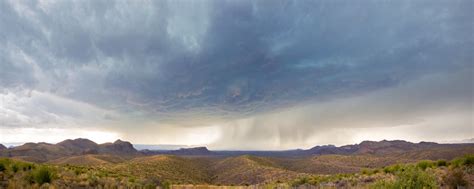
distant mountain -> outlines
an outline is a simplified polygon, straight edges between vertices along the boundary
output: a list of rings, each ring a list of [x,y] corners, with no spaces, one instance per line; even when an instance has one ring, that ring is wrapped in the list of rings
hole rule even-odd
[[[177,150],[183,148],[190,148],[197,147],[199,146],[189,145],[182,145],[164,144],[155,145],[149,144],[133,144],[134,148],[138,150]]]
[[[87,139],[77,138],[79,139],[70,140],[70,139],[60,142],[56,144],[42,143],[26,143],[20,146],[15,147],[3,150],[0,151],[0,156],[7,157],[14,157],[28,161],[39,162],[44,162],[64,157],[89,154],[100,154],[123,155],[138,155],[138,151],[134,149],[131,143],[119,140],[118,140],[113,143],[96,144],[96,143]]]
[[[61,146],[72,152],[70,153],[77,154],[93,154],[98,153],[99,147],[99,145],[94,142],[87,139],[78,138],[73,140],[69,139],[56,144],[56,145]]]
[[[206,147],[195,147],[191,148],[181,148],[177,150],[151,150],[145,149],[147,150],[141,150],[140,152],[145,155],[157,155],[161,154],[166,155],[176,155],[191,156],[196,155],[200,156],[215,155],[214,152],[209,151]]]
[[[103,154],[107,154],[126,155],[133,155],[138,153],[138,152],[133,146],[130,142],[119,140],[117,140],[113,143],[108,143],[100,144],[99,147],[99,153]]]
[[[474,154],[474,144],[441,144],[430,142],[413,143],[401,140],[396,140],[390,141],[386,140],[378,141],[364,141],[358,144],[348,145],[338,147],[333,145],[316,146],[306,150],[266,151],[210,151],[205,147],[185,148],[181,148],[177,150],[145,150],[137,151],[130,142],[119,140],[112,143],[97,144],[87,139],[78,138],[73,140],[66,140],[56,144],[42,143],[26,143],[20,146],[10,148],[0,147],[0,156],[7,157],[13,157],[27,161],[38,162],[45,162],[62,158],[61,162],[90,162],[101,163],[103,159],[96,159],[96,156],[80,157],[73,159],[63,159],[69,157],[85,155],[112,155],[124,158],[137,156],[162,155],[193,156],[224,156],[222,157],[249,155],[267,157],[308,157],[324,155],[365,155],[386,156],[401,157],[408,156],[412,159],[450,159],[465,154]]]
[[[209,151],[206,147],[190,148],[184,148],[177,150],[142,150],[141,152],[147,155],[169,154],[174,155],[217,156],[229,156],[252,155],[258,156],[281,157],[287,157],[291,156],[295,157],[321,155],[373,155],[383,155],[409,153],[407,152],[416,153],[422,151],[431,151],[436,152],[437,150],[448,149],[458,152],[464,151],[474,153],[474,144],[441,144],[430,142],[425,142],[413,143],[401,140],[384,140],[380,141],[364,141],[358,144],[346,145],[338,147],[331,145],[316,146],[306,150],[301,150],[269,151]]]
[[[440,144],[432,142],[425,142],[413,143],[401,140],[384,140],[380,141],[364,141],[358,144],[351,145],[347,145],[338,147],[330,145],[321,146],[317,146],[312,148],[308,150],[304,150],[301,152],[302,154],[313,155],[333,154],[346,155],[366,154],[377,155],[383,155],[416,151],[431,149],[454,148],[467,148],[472,149],[474,148],[474,144]]]
[[[0,150],[3,150],[8,148],[6,147],[2,144],[0,144]]]

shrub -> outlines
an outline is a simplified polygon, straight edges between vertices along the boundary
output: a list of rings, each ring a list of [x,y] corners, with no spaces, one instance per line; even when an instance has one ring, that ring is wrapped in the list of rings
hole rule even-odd
[[[307,184],[309,183],[309,179],[306,177],[303,177],[299,178],[295,180],[291,183],[291,186],[295,186],[294,187],[302,185]]]
[[[361,170],[361,174],[368,175],[366,174],[370,174],[370,170],[369,169],[365,169],[365,168]]]
[[[463,163],[463,159],[461,158],[457,158],[453,160],[450,162],[451,167],[454,168],[460,167]]]
[[[436,183],[436,179],[434,176],[427,173],[418,169],[412,168],[406,168],[404,172],[401,172],[398,176],[397,174],[397,179],[395,183],[396,188],[437,188],[438,184]]]
[[[452,168],[457,168],[463,166],[470,166],[474,165],[474,155],[467,155],[461,158],[457,158],[451,161],[450,163]]]
[[[451,188],[458,188],[458,186],[467,186],[468,183],[467,182],[464,178],[464,173],[459,169],[453,169],[455,170],[450,170],[442,179],[444,183],[445,184]]]
[[[468,155],[464,157],[463,165],[468,166],[474,165],[474,155]]]
[[[394,188],[394,181],[383,180],[379,180],[377,181],[368,188],[379,189]]]
[[[0,170],[1,172],[5,171],[5,166],[1,161],[0,163]]]
[[[13,172],[15,173],[19,170],[19,166],[17,164],[13,164],[12,167],[11,167]]]
[[[167,181],[165,181],[161,183],[162,188],[165,189],[170,189],[171,187],[171,183]]]
[[[417,163],[417,167],[423,170],[425,170],[430,167],[433,167],[433,163],[432,161],[424,160],[425,161],[421,161]]]
[[[370,187],[375,188],[390,188],[394,189],[407,188],[414,189],[433,188],[437,188],[438,185],[434,176],[413,166],[404,167],[404,171],[400,171],[396,172],[396,179],[393,181],[378,181]]]
[[[436,166],[440,167],[447,166],[447,161],[445,160],[439,160],[436,162]]]
[[[370,175],[378,173],[380,171],[377,169],[372,169],[364,168],[361,170],[361,174],[368,175]],[[345,177],[348,175],[344,175],[341,177]]]
[[[399,171],[403,168],[398,164],[390,166],[384,168],[383,171],[386,173],[394,173]]]
[[[45,183],[49,183],[51,182],[53,178],[53,174],[51,170],[45,167],[40,167],[40,168],[35,170],[26,176],[25,179],[26,180],[31,183],[37,183],[41,185]]]

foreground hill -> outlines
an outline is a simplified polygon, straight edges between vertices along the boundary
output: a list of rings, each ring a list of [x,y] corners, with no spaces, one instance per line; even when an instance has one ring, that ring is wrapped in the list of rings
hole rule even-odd
[[[268,158],[245,155],[242,156],[226,158],[221,160],[214,163],[211,169],[213,173],[213,183],[227,185],[235,184],[240,185],[256,184],[261,183],[276,181],[283,181],[293,179],[304,174],[288,170],[283,168],[282,166]]]
[[[115,164],[124,162],[128,160],[129,159],[120,156],[114,155],[108,155],[92,154],[88,154],[86,155],[82,155],[67,157],[63,157],[46,162],[52,164],[68,165],[66,164],[72,165],[93,166],[111,164]]]
[[[283,167],[283,168],[297,172],[305,173],[318,174],[329,174],[352,173],[360,172],[361,170],[369,168],[378,168],[383,167],[394,164],[401,163],[406,163],[413,162],[417,161],[408,159],[391,157],[385,157],[370,155],[320,155],[316,156],[301,158],[279,158],[272,160]]]
[[[163,181],[172,181],[176,183],[184,183],[191,184],[206,183],[210,182],[209,172],[208,168],[210,164],[210,159],[204,158],[190,158],[167,155],[159,155],[155,156],[138,157],[126,162],[110,167],[110,170],[122,174],[151,179],[157,179]]]
[[[139,157],[132,160],[116,164],[105,164],[98,166],[87,166],[42,164],[30,163],[12,159],[0,158],[0,188],[155,188],[159,185],[163,188],[201,188],[230,188],[222,185],[238,185],[239,188],[356,188],[474,188],[474,156],[470,155],[458,158],[451,161],[440,160],[436,161],[422,161],[406,164],[397,164],[380,168],[368,168],[351,174],[305,174],[287,170],[278,163],[276,159],[264,157],[246,156],[231,157],[220,159],[215,159],[192,157],[181,157],[166,155]],[[324,155],[322,160],[315,160],[320,162],[329,161],[349,160],[347,156],[339,155]],[[358,165],[355,160],[351,164]]]

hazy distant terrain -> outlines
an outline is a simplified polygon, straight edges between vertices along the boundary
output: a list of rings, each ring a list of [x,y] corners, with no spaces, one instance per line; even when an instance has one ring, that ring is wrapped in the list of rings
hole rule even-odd
[[[70,187],[82,185],[92,187],[110,185],[122,185],[139,184],[157,186],[189,184],[214,185],[252,185],[292,183],[301,178],[311,178],[326,175],[334,175],[347,174],[358,177],[361,172],[379,171],[394,165],[409,165],[424,160],[434,160],[433,166],[438,159],[447,161],[474,154],[474,144],[440,144],[427,142],[413,143],[402,141],[365,141],[359,144],[336,147],[331,145],[319,146],[305,150],[269,151],[211,151],[204,147],[157,151],[151,150],[136,150],[131,143],[119,140],[113,143],[98,144],[86,139],[76,139],[61,142],[56,144],[40,143],[27,143],[23,145],[11,148],[1,148],[0,153],[8,164],[19,163],[19,167],[31,164],[37,167],[48,166],[56,175],[51,184]],[[23,176],[13,173],[5,172],[9,175],[14,174],[13,178],[3,177],[3,186],[7,187],[11,181],[17,184],[26,184],[21,182]],[[472,179],[472,166],[467,173],[467,179]],[[82,183],[74,178],[80,179],[86,179]],[[377,179],[373,179],[367,184],[374,183]],[[387,175],[381,175],[384,180]]]

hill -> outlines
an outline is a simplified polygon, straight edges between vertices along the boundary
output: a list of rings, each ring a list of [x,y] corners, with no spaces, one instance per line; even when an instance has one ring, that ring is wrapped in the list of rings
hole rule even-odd
[[[66,164],[41,164],[31,163],[10,159],[0,158],[0,188],[155,188],[159,185],[163,188],[228,188],[230,184],[238,188],[374,188],[471,188],[474,184],[472,173],[474,162],[474,155],[460,157],[450,161],[421,161],[410,163],[401,163],[380,168],[377,159],[362,166],[375,168],[367,168],[357,172],[342,174],[318,174],[300,173],[286,169],[279,158],[258,157],[249,155],[224,158],[181,157],[169,155],[159,155],[157,156],[139,157],[119,163],[82,166]],[[321,163],[343,167],[359,167],[372,157],[336,155],[324,155],[309,159],[315,164],[301,166],[311,167]],[[84,155],[79,158],[92,158],[97,161],[96,155]]]
[[[83,139],[79,138],[80,139],[69,140],[69,139],[56,144],[44,143],[26,143],[20,146],[2,150],[0,152],[0,156],[7,157],[13,157],[15,158],[33,162],[45,162],[53,160],[60,158],[89,154],[104,154],[126,156],[134,156],[139,155],[138,151],[134,149],[131,143],[119,140],[112,143],[97,144],[87,139]]]
[[[405,163],[414,162],[414,160],[405,159],[401,158],[389,157],[385,157],[370,155],[321,155],[317,156],[308,157],[300,158],[277,158],[273,160],[276,162],[283,167],[283,168],[297,172],[307,173],[314,174],[330,174],[351,173],[355,173],[368,168],[378,168],[394,164],[401,163]]]
[[[163,181],[172,181],[176,183],[196,184],[201,183],[209,183],[210,181],[209,173],[207,168],[210,164],[210,159],[200,158],[189,158],[170,155],[158,155],[154,156],[138,157],[126,162],[118,164],[110,169],[113,170],[111,171],[125,175],[132,175],[135,177],[140,177],[150,179],[157,179]]]
[[[292,171],[284,169],[279,165],[273,161],[269,159],[264,157],[260,157],[245,155],[242,156],[225,158],[225,159],[218,161],[210,168],[213,173],[213,183],[218,184],[229,185],[231,184],[244,185],[262,183],[276,181],[285,181],[296,178],[304,174],[299,173]]]
[[[129,160],[125,158],[120,156],[114,155],[103,155],[93,154],[90,154],[86,155],[81,155],[77,156],[65,157],[59,158],[46,162],[51,164],[70,165],[92,166],[111,164],[115,164],[124,162]]]

